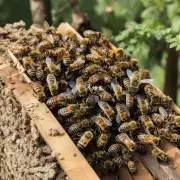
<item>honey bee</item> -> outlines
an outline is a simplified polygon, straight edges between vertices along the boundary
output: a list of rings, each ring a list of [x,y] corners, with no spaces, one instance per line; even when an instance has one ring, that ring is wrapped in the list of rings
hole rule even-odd
[[[22,62],[23,62],[23,66],[26,68],[29,66],[34,66],[35,65],[32,58],[28,56],[29,57],[23,57]]]
[[[61,81],[58,81],[59,88],[61,91],[65,91],[66,90],[68,86],[68,82],[63,79],[59,80]]]
[[[36,70],[34,66],[32,66],[28,68],[26,72],[27,72],[27,73],[31,79],[34,79],[36,75]]]
[[[92,132],[90,131],[85,131],[83,135],[81,137],[77,144],[77,147],[80,149],[84,149],[89,143],[93,138],[94,136]]]
[[[112,125],[111,121],[110,121],[104,117],[100,115],[99,115],[95,117],[95,123],[101,131],[106,132],[108,131],[110,125],[111,127]]]
[[[90,109],[90,107],[89,107],[83,103],[81,104],[80,105],[80,106],[78,110],[74,113],[73,117],[76,118],[80,118],[88,114]]]
[[[117,123],[120,123],[121,119],[122,121],[126,121],[130,118],[130,114],[129,111],[125,105],[126,104],[122,104],[118,103],[116,105],[117,116],[116,119]]]
[[[44,76],[44,72],[41,66],[37,66],[36,71],[36,78],[40,81],[42,81],[43,80],[45,75]]]
[[[58,92],[58,84],[56,78],[53,74],[48,74],[46,79],[48,87],[49,87],[50,92],[52,96],[56,95]]]
[[[101,34],[102,33],[91,30],[87,30],[83,32],[83,35],[86,37],[91,39],[92,38],[98,38],[98,40],[101,36]]]
[[[104,132],[102,132],[99,136],[97,140],[97,147],[100,148],[104,149],[109,139],[109,134]]]
[[[113,157],[112,160],[116,165],[118,165],[119,168],[123,166],[125,163],[122,156],[116,156],[118,157]]]
[[[57,57],[58,60],[63,58],[63,56],[66,52],[66,49],[64,48],[57,48],[56,50],[55,48],[55,53]]]
[[[107,156],[107,152],[104,150],[100,150],[93,152],[92,155],[93,160],[97,162],[96,163],[98,163],[98,161],[102,159]]]
[[[90,61],[91,62],[100,64],[99,63],[103,60],[100,58],[101,57],[95,54],[87,54],[86,57],[86,59]]]
[[[50,107],[51,107],[51,108],[56,106],[59,105],[66,105],[70,103],[70,104],[75,102],[76,97],[74,95],[66,93],[62,93],[56,96],[54,96],[47,100],[46,104]]]
[[[128,77],[129,75],[130,80],[130,84],[129,89],[128,89],[131,94],[133,95],[139,90],[140,78],[141,78],[140,75],[139,71],[135,71],[133,72],[128,69],[127,72],[126,70]]]
[[[138,71],[139,70],[138,61],[135,59],[131,59],[131,57],[127,55],[127,57],[126,57],[130,63],[129,66],[132,71]]]
[[[106,102],[100,100],[99,99],[98,104],[100,108],[109,119],[113,118],[115,114],[115,113],[112,107]]]
[[[118,143],[111,145],[108,149],[108,153],[111,154],[119,153],[122,149],[123,148],[122,144]]]
[[[85,52],[86,52],[90,44],[90,40],[87,38],[83,38],[81,42],[80,47],[84,53]]]
[[[116,167],[116,163],[112,162],[114,161],[109,160],[105,160],[104,162],[103,160],[101,172],[105,173],[110,172],[111,172],[115,171]]]
[[[144,114],[145,115],[142,115],[139,117],[144,126],[148,133],[149,131],[151,133],[155,128],[155,127],[150,117],[149,116]]]
[[[171,105],[173,101],[171,97],[169,96],[163,96],[159,99],[161,99],[161,105],[166,108],[168,108],[170,105],[171,107]]]
[[[120,143],[123,143],[129,150],[130,151],[132,152],[136,150],[137,146],[135,142],[131,139],[129,137],[126,133],[122,133],[116,136],[116,141]]]
[[[50,26],[48,22],[46,21],[44,21],[43,26],[44,26],[44,30],[46,34],[55,34],[55,32],[56,32],[54,27]]]
[[[128,78],[124,78],[123,81],[124,86],[127,92],[129,92],[130,83],[130,79]]]
[[[76,60],[72,63],[69,65],[69,71],[75,71],[79,70],[83,68],[85,63],[85,60],[81,59],[78,59]]]
[[[29,52],[29,56],[34,60],[36,61],[37,60],[41,57],[40,51],[38,49],[34,49]]]
[[[86,76],[89,76],[97,72],[102,71],[103,71],[102,67],[96,64],[90,64],[89,66],[85,68],[84,73]]]
[[[118,130],[120,133],[124,133],[136,130],[138,127],[138,125],[136,121],[128,121],[130,122],[125,122],[119,126],[121,127],[118,128]]]
[[[139,71],[141,75],[141,79],[150,79],[151,77],[150,76],[150,72],[148,70],[144,69],[140,68],[142,69],[139,69]]]
[[[164,151],[157,147],[153,147],[151,152],[152,152],[153,155],[157,158],[162,161],[168,162],[169,160],[168,156]]]
[[[98,44],[101,46],[108,46],[109,42],[109,40],[105,35],[101,35],[98,41]]]
[[[145,154],[147,151],[147,145],[139,143],[138,142],[137,148],[137,152],[143,154]]]
[[[133,174],[137,172],[137,169],[135,165],[135,162],[131,160],[130,159],[127,163],[128,168],[131,173]]]
[[[82,131],[84,128],[88,128],[92,126],[92,121],[88,120],[89,119],[85,119],[80,122],[72,125],[68,128],[68,133],[71,135],[77,134],[77,133]]]
[[[88,82],[94,85],[94,84],[98,83],[98,82],[103,80],[103,75],[100,73],[97,73],[93,74],[93,75],[89,77]]]
[[[86,96],[87,95],[87,91],[86,84],[84,81],[84,80],[83,76],[81,76],[77,78],[76,81],[76,88],[79,96],[82,97]]]
[[[117,79],[113,79],[111,82],[111,87],[113,90],[116,98],[119,102],[121,100],[123,95],[122,88],[117,81]]]
[[[52,46],[51,42],[47,41],[48,40],[45,40],[41,41],[38,45],[38,50],[39,48],[40,52],[44,52],[45,50],[53,48],[52,47]]]
[[[61,116],[68,116],[73,113],[74,113],[78,110],[79,106],[78,104],[69,104],[69,105],[65,107],[58,110],[58,114]]]
[[[153,145],[157,145],[161,143],[161,139],[160,138],[153,135],[147,134],[140,134],[137,136],[140,142],[147,144]]]
[[[14,46],[16,47],[11,47],[10,49],[14,55],[15,56],[18,58],[28,54],[30,50],[30,48],[26,46],[18,45]]]
[[[117,76],[117,77],[121,78],[125,76],[125,74],[121,67],[119,67],[115,65],[111,66],[109,66],[109,70],[110,70],[113,76]]]
[[[95,95],[90,95],[86,98],[85,102],[87,105],[91,107],[91,106],[94,107],[97,103],[99,99],[99,97]]]
[[[116,66],[120,68],[124,71],[128,69],[129,69],[130,65],[129,64],[131,63],[124,61],[117,61],[116,63],[115,61],[115,66]]]
[[[142,114],[146,114],[148,111],[148,106],[147,102],[144,98],[143,96],[137,95],[136,94],[137,103],[138,101],[138,106]]]
[[[33,89],[34,91],[37,95],[40,102],[43,102],[45,100],[46,96],[44,91],[44,87],[39,83],[37,82],[33,82]]]
[[[56,75],[58,75],[60,72],[60,66],[55,65],[52,60],[51,58],[47,57],[46,58],[46,64],[50,72]]]
[[[130,93],[126,92],[125,95],[126,93],[126,106],[129,110],[132,109],[132,108],[134,104],[134,98]]]
[[[51,58],[57,57],[56,51],[51,49],[47,49],[47,51],[46,49],[44,53],[45,57],[53,57]]]
[[[152,116],[152,121],[157,125],[161,127],[165,122],[165,121],[163,117],[163,116],[157,113],[153,113]]]

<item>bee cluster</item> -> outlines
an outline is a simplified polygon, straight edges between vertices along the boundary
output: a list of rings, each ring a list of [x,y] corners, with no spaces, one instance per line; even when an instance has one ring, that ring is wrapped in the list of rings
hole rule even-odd
[[[131,173],[136,173],[136,167],[132,157],[136,153],[144,153],[149,149],[156,158],[162,161],[168,161],[168,156],[160,147],[162,144],[161,138],[165,138],[171,142],[176,143],[180,143],[179,127],[180,129],[180,117],[171,108],[172,99],[158,90],[153,84],[149,71],[139,68],[137,60],[124,53],[123,49],[113,47],[106,36],[99,32],[88,30],[84,31],[82,40],[79,40],[76,34],[70,30],[66,36],[62,36],[55,28],[51,27],[40,28],[32,27],[24,38],[10,49],[18,59],[25,69],[27,74],[33,82],[33,89],[40,101],[45,102],[56,116],[76,145],[82,152],[93,167],[100,167],[102,173],[113,171],[118,168],[126,165]]]

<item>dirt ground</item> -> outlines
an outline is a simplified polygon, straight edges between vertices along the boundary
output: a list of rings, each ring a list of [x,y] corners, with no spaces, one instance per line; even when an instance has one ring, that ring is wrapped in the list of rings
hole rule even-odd
[[[55,158],[51,154],[51,149],[47,146],[38,133],[35,126],[31,122],[24,109],[20,107],[19,103],[13,98],[12,92],[0,84],[0,180],[10,180],[14,179],[17,180],[41,180],[39,179],[48,180],[63,180],[67,179],[65,174],[60,167]]]

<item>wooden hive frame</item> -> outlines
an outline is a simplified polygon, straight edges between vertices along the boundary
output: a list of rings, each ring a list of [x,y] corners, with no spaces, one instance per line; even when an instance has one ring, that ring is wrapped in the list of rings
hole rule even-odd
[[[46,142],[51,148],[54,152],[58,161],[68,176],[70,180],[98,180],[99,178],[87,162],[81,153],[76,147],[68,135],[63,128],[44,103],[40,103],[35,96],[31,86],[31,81],[25,73],[23,68],[16,57],[8,50],[9,55],[16,65],[17,69],[12,67],[8,64],[4,64],[0,65],[0,76],[4,79],[5,83],[13,92],[17,100],[20,102],[21,106],[25,107],[29,115],[33,121],[41,135]],[[138,157],[139,156],[134,157],[137,163],[138,173],[132,176],[126,168],[121,168],[118,174],[121,180],[151,180],[155,179],[164,180],[172,179],[176,180],[180,179],[180,150],[174,145],[164,140],[164,149],[168,154],[171,158],[171,166],[158,165],[157,160],[150,154],[144,156]],[[68,30],[73,31],[76,33],[81,42],[82,37],[67,23],[63,23],[58,27],[58,31],[65,36]],[[58,130],[60,134],[57,136],[49,136],[49,129],[54,129]],[[24,83],[19,80],[20,74],[24,77],[27,82],[28,83]],[[180,114],[180,110],[174,103],[173,108],[176,112]],[[104,178],[104,180],[111,180],[110,176]]]

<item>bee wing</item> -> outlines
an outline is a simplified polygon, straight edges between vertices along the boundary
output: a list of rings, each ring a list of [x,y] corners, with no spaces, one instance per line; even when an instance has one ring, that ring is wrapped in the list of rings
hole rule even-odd
[[[117,79],[115,78],[114,77],[111,81],[111,88],[114,88],[115,84],[117,83]]]
[[[132,71],[128,69],[126,71],[127,76],[130,78],[132,77]]]
[[[81,53],[82,51],[82,49],[80,48],[76,48],[76,52]]]
[[[145,102],[146,106],[149,107],[149,101],[146,97]]]
[[[46,57],[46,64],[48,64],[52,62],[51,58],[50,57]]]
[[[159,113],[163,116],[167,116],[168,115],[166,111],[163,107],[159,107]]]
[[[70,82],[69,80],[69,85],[72,89],[76,86],[76,82],[72,80]]]
[[[85,60],[78,58],[80,59],[78,59],[75,61],[81,64],[84,64],[85,62]]]
[[[119,114],[117,113],[116,117],[116,121],[119,125],[121,123],[121,119]]]
[[[54,41],[53,35],[51,34],[43,34],[42,37],[51,43],[55,42]]]
[[[144,83],[153,84],[154,83],[154,79],[144,79],[139,81],[141,82],[139,83]]]
[[[106,121],[108,124],[108,126],[112,126],[112,122],[106,119]]]

